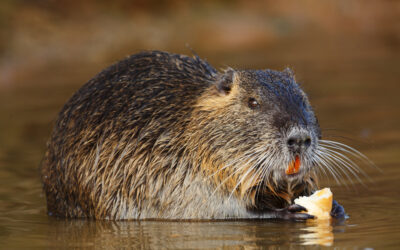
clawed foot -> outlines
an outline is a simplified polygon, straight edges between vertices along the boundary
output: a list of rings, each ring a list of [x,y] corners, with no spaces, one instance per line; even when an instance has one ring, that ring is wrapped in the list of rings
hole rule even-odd
[[[313,219],[316,217],[315,216],[305,213],[299,213],[302,212],[306,212],[307,210],[306,208],[300,205],[296,204],[292,204],[286,208],[281,209],[277,209],[274,211],[275,213],[276,218],[280,219],[289,220],[304,221],[308,219]],[[336,219],[341,220],[346,218],[346,214],[344,208],[334,200],[333,199],[332,205],[331,216]]]
[[[333,199],[332,205],[331,216],[336,219],[344,219],[346,218],[346,214],[344,208],[334,200]]]
[[[287,220],[293,220],[304,221],[308,219],[313,219],[316,218],[312,215],[305,213],[299,213],[304,211],[305,212],[307,211],[306,208],[297,204],[292,204],[286,208],[280,209],[275,210],[276,216],[276,218]]]

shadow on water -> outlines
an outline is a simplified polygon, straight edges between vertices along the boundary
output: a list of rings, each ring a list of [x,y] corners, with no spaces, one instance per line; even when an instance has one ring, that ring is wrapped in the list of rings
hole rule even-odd
[[[225,248],[293,247],[301,245],[323,245],[344,248],[396,248],[400,243],[399,188],[400,166],[400,97],[398,99],[400,72],[399,4],[394,1],[360,1],[332,2],[309,1],[305,4],[290,4],[285,1],[274,2],[270,1],[260,2],[237,1],[233,3],[205,1],[197,5],[190,1],[163,2],[159,5],[153,1],[131,4],[126,1],[118,1],[111,6],[88,1],[84,3],[77,1],[41,1],[41,5],[22,1],[2,1],[0,8],[0,34],[1,38],[0,82],[0,243],[5,249],[20,248],[58,248],[81,247],[110,249],[115,248]],[[373,182],[362,177],[363,185],[344,180],[348,185],[338,185],[329,177],[320,186],[330,186],[335,198],[344,206],[350,218],[343,223],[319,224],[267,221],[170,222],[166,221],[122,221],[118,222],[56,219],[46,215],[45,199],[41,189],[38,167],[43,156],[46,142],[57,113],[72,93],[101,69],[118,59],[143,49],[157,49],[189,54],[186,43],[217,68],[227,65],[238,68],[266,68],[281,69],[287,66],[294,68],[298,80],[309,95],[320,122],[325,138],[343,142],[356,148],[369,157],[383,172],[378,171],[365,165],[361,166]]]

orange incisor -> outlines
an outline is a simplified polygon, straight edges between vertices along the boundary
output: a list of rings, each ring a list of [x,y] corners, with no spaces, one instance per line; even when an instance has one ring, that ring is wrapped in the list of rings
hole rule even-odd
[[[296,156],[294,161],[291,162],[288,166],[285,172],[288,175],[298,173],[300,168],[301,163],[300,158],[299,156]]]

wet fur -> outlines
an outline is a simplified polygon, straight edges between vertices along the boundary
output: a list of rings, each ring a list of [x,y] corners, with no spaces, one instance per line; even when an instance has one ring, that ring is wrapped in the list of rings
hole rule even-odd
[[[83,86],[65,105],[61,111],[48,144],[44,162],[41,170],[49,213],[61,217],[84,217],[100,219],[215,219],[238,218],[270,218],[274,209],[287,207],[295,197],[312,193],[317,187],[311,153],[304,156],[305,167],[297,178],[288,179],[281,174],[292,159],[283,147],[284,139],[290,129],[294,127],[311,131],[315,140],[314,150],[319,136],[319,127],[306,96],[298,86],[289,70],[282,72],[269,70],[261,71],[237,71],[229,69],[221,73],[199,58],[154,51],[136,54],[106,69]],[[249,97],[256,97],[260,103],[260,110],[250,110],[246,102]]]

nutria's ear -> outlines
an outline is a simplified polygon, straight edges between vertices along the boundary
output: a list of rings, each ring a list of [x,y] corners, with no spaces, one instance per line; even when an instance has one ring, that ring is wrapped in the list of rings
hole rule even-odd
[[[216,87],[219,93],[223,95],[227,95],[230,93],[233,86],[235,80],[236,74],[234,70],[230,68],[228,68],[223,74],[222,73],[216,83]]]
[[[294,71],[291,69],[287,67],[287,68],[284,69],[283,72],[285,74],[290,78],[295,79]]]

